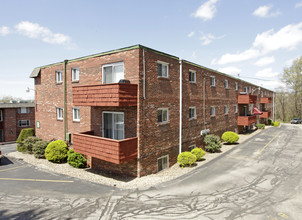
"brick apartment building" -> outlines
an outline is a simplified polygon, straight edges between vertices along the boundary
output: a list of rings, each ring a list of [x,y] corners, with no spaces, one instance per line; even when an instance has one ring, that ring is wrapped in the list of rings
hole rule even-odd
[[[179,152],[202,146],[204,134],[208,132],[219,135],[226,131],[242,132],[250,126],[260,121],[265,122],[272,116],[274,92],[247,82],[176,57],[141,45],[129,47],[35,68],[30,77],[35,78],[36,116],[36,135],[44,139],[63,139],[71,141],[74,150],[87,156],[90,167],[135,176],[142,176],[155,173],[176,163],[177,156]],[[253,114],[255,107],[264,112],[261,116]]]
[[[0,103],[0,142],[11,142],[16,141],[20,133],[23,128],[34,128],[35,126],[35,118],[34,103],[32,102],[30,103]]]

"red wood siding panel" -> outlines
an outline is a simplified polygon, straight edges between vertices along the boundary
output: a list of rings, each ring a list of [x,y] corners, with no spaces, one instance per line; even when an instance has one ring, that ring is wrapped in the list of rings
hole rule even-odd
[[[98,85],[78,86],[72,87],[73,105],[76,106],[110,106],[114,107],[125,106],[137,106],[137,84],[114,83],[116,84],[102,84]]]
[[[269,112],[263,112],[262,116],[261,114],[260,117],[261,118],[270,118],[271,116],[271,111],[267,111]]]
[[[260,103],[267,104],[268,103],[272,103],[272,98],[268,97],[263,97],[260,99]]]
[[[93,132],[85,132],[80,134],[73,134],[73,145],[74,151],[96,158],[109,162],[116,164],[120,164],[137,158],[137,137],[120,140],[115,140],[96,136],[92,136]]]
[[[254,116],[238,116],[237,121],[237,125],[242,126],[246,126],[256,123],[256,115],[252,115]]]
[[[238,95],[238,104],[256,104],[257,100],[257,96],[253,95]]]

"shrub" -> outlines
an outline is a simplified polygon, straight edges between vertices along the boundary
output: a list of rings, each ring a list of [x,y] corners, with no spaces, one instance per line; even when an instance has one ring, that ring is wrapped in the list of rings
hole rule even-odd
[[[36,135],[34,133],[34,129],[32,128],[28,128],[26,129],[22,129],[16,141],[17,145],[17,151],[22,152],[26,152],[27,150],[23,145],[25,139],[26,139],[31,136],[32,136]]]
[[[32,149],[35,143],[39,141],[43,141],[42,140],[41,138],[35,137],[31,136],[33,137],[29,137],[24,140],[23,147],[25,151],[31,154],[32,153]]]
[[[206,145],[205,148],[206,150],[212,153],[219,151],[222,145],[220,141],[220,140],[219,136],[212,134],[210,135],[206,135],[204,141]]]
[[[177,158],[177,162],[179,163],[181,167],[188,166],[190,166],[196,162],[196,156],[190,152],[183,152],[179,154]]]
[[[273,126],[274,124],[273,120],[272,119],[268,119],[268,124]]]
[[[56,163],[62,163],[66,162],[67,158],[68,147],[67,147],[66,143],[62,140],[58,140],[50,143],[48,145],[45,150],[45,158],[50,161]]]
[[[279,123],[281,122],[277,121],[273,123],[275,124],[272,126],[277,127],[281,124]]]
[[[68,156],[67,160],[68,164],[74,167],[79,168],[84,168],[86,165],[87,159],[81,154],[73,151],[75,150],[72,149],[68,151]]]
[[[196,148],[192,149],[191,153],[195,155],[196,156],[196,160],[198,161],[202,159],[202,158],[205,154],[206,153],[202,150],[204,149],[199,148]]]
[[[37,141],[33,146],[32,151],[36,159],[37,158],[45,158],[45,150],[49,143],[49,141]]]
[[[265,124],[256,124],[256,127],[259,129],[265,129]]]
[[[226,131],[228,132],[224,132],[222,136],[222,140],[225,142],[229,143],[229,144],[237,142],[239,139],[238,133],[237,135],[236,133],[231,131]]]

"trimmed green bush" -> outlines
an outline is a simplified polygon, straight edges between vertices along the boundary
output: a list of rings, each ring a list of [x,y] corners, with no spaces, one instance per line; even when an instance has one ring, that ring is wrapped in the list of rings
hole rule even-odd
[[[195,148],[191,150],[191,153],[195,155],[196,156],[196,160],[198,161],[202,159],[202,158],[205,154],[204,150],[200,148]]]
[[[265,129],[265,124],[256,124],[256,127],[259,129]]]
[[[268,119],[268,124],[273,126],[274,124],[273,120],[272,119]]]
[[[26,152],[32,154],[32,149],[35,143],[39,141],[42,141],[42,139],[37,137],[32,137],[34,136],[30,137],[29,137],[24,140],[23,146]]]
[[[31,136],[34,136],[35,135],[34,130],[33,128],[29,128],[25,129],[22,129],[16,141],[17,145],[17,151],[22,152],[26,152],[27,150],[23,145],[25,139],[26,139]]]
[[[273,123],[275,124],[272,126],[277,127],[281,124],[279,123],[281,122],[277,121]]]
[[[188,166],[190,166],[196,162],[196,156],[190,152],[183,152],[179,154],[177,158],[177,162],[179,163],[181,167]]]
[[[221,144],[219,136],[212,134],[210,135],[206,135],[204,141],[206,145],[205,148],[206,150],[212,153],[219,151],[221,148],[222,144]]]
[[[33,155],[34,153],[35,158],[45,158],[45,150],[48,145],[51,142],[47,141],[38,141],[33,145],[32,149]]]
[[[237,135],[236,133],[231,131],[226,131],[228,132],[224,132],[222,136],[222,139],[223,141],[229,143],[227,144],[231,144],[237,142],[239,139],[238,133]]]
[[[72,149],[70,150],[69,150],[67,154],[68,154],[67,163],[72,166],[76,168],[84,168],[86,165],[87,159],[81,154],[73,151],[75,150]]]
[[[45,150],[45,158],[50,161],[56,163],[62,163],[66,162],[67,158],[68,147],[66,143],[62,140],[59,140],[49,143]]]

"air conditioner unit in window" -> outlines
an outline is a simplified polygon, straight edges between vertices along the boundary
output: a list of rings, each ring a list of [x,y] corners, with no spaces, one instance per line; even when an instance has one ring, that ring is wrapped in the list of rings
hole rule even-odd
[[[210,129],[206,129],[201,131],[201,135],[203,135],[203,136],[209,133],[210,133]]]

